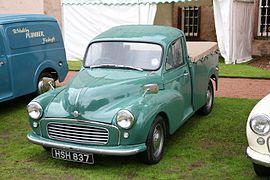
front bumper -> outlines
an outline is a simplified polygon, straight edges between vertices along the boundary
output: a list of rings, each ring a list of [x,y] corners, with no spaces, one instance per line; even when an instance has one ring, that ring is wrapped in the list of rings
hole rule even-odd
[[[80,152],[91,153],[95,154],[110,155],[114,155],[125,156],[137,154],[146,150],[146,146],[145,143],[133,145],[127,145],[121,146],[123,145],[115,146],[98,146],[90,145],[92,146],[87,145],[83,145],[72,143],[62,142],[44,138],[37,135],[33,132],[30,132],[27,136],[28,140],[32,143],[48,147],[61,149],[72,150]]]
[[[266,154],[262,154],[258,152],[253,150],[252,148],[248,147],[246,151],[247,156],[255,163],[266,167],[270,167],[270,155]]]

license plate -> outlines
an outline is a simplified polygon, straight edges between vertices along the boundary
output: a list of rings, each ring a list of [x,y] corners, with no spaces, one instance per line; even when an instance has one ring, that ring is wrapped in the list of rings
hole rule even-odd
[[[93,154],[82,153],[80,152],[68,151],[60,149],[56,149],[52,148],[51,154],[52,152],[52,157],[56,159],[60,159],[70,161],[83,163],[94,164],[94,161]]]

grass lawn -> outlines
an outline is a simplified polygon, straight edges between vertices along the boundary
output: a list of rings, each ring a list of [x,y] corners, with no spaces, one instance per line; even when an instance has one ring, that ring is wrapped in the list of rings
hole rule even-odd
[[[68,61],[68,66],[70,71],[79,71],[81,66],[81,61]]]
[[[241,179],[245,180],[250,179],[257,179],[252,167],[252,163],[245,155],[245,150],[247,146],[247,142],[245,132],[246,120],[249,113],[252,108],[257,102],[256,100],[221,98],[216,98],[213,112],[208,116],[202,116],[196,115],[193,117],[173,135],[167,138],[164,156],[160,163],[152,166],[143,164],[138,160],[138,156],[124,157],[100,156],[95,156],[96,165],[88,165],[52,159],[49,152],[44,151],[42,147],[29,143],[26,139],[26,134],[30,130],[27,119],[26,106],[30,100],[29,96],[0,104],[0,117],[1,121],[0,128],[0,169],[1,179],[193,179]]]
[[[270,72],[266,70],[260,69],[252,66],[248,63],[238,64],[226,64],[225,65],[224,60],[220,59],[219,65],[220,69],[219,74],[221,77],[239,77],[258,78],[270,78]]]

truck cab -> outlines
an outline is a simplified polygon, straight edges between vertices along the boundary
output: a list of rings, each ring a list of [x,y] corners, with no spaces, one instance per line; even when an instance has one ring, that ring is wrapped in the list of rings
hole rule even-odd
[[[54,86],[56,80],[63,81],[68,71],[68,67],[66,59],[65,50],[60,29],[55,19],[52,17],[45,15],[0,15],[0,80],[1,84],[0,89],[0,102],[12,99],[17,97],[35,92],[37,94],[41,94]],[[47,85],[48,81],[51,85]]]

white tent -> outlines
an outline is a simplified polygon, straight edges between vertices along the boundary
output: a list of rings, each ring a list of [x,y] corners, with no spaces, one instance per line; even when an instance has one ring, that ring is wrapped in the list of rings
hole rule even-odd
[[[254,0],[213,0],[214,13],[215,19],[215,25],[218,43],[221,54],[224,58],[226,64],[234,64],[246,62],[252,59],[251,54],[251,46],[253,35],[254,3],[253,5]]]
[[[114,26],[128,24],[153,24],[155,17],[158,3],[165,3],[178,2],[193,1],[191,0],[62,0],[63,22],[63,28],[65,45],[68,59],[82,59],[86,48],[91,39],[100,33]],[[196,2],[198,0],[192,0]]]
[[[193,1],[195,5],[199,6],[208,0],[62,0],[63,20],[63,26],[65,45],[68,59],[82,59],[86,48],[90,40],[100,33],[114,26],[126,24],[153,24],[155,17],[158,3],[163,3],[182,2]],[[254,9],[253,0],[213,0],[214,13],[215,19],[215,24],[218,43],[221,54],[225,59],[225,64],[233,64],[245,62],[251,60],[251,44],[253,32],[253,23]]]

